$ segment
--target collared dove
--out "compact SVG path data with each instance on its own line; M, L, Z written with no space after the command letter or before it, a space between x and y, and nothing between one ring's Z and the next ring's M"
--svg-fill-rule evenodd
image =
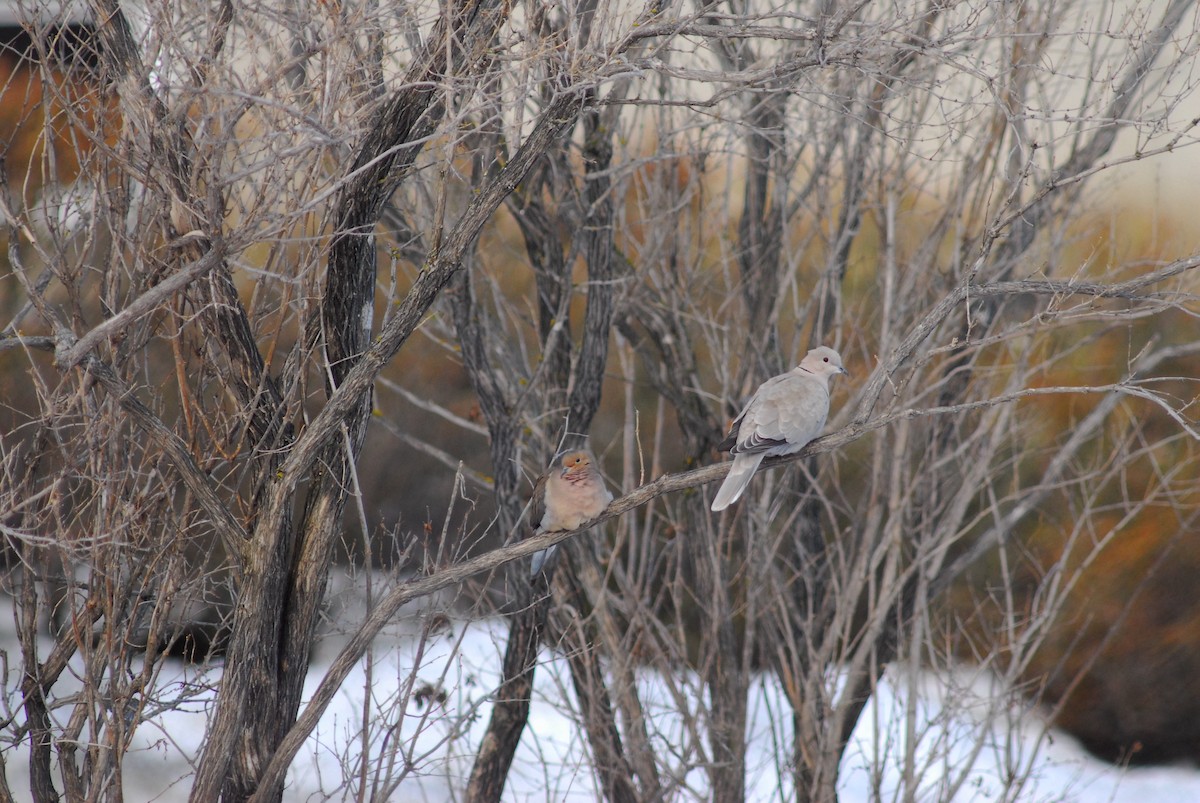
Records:
M598 470L593 456L588 450L575 450L564 453L553 461L551 468L538 482L534 492L534 508L530 520L538 522L534 534L555 531L572 530L603 512L613 498ZM532 555L531 577L535 577L545 568L558 547L553 546Z
M798 366L787 373L769 379L760 386L732 425L728 437L717 448L730 451L734 458L730 470L712 502L711 509L716 512L725 509L741 496L763 459L768 456L794 454L820 434L825 425L829 409L829 378L834 375L847 373L837 352L830 348L822 346L808 352Z

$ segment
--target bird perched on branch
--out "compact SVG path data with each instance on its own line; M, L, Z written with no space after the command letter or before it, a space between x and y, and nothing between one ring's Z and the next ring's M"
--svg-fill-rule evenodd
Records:
M786 373L769 379L760 386L732 425L728 436L717 448L731 452L735 459L711 506L713 512L725 509L740 497L765 456L795 454L820 434L825 425L830 406L829 381L832 376L847 373L838 352L823 346L809 351L797 367Z
M530 521L536 523L535 534L554 531L573 530L603 512L613 498L597 468L594 456L587 450L567 451L554 460L549 470L538 482L534 491L534 506ZM532 558L531 576L536 577L546 566L558 547L552 546L534 554Z

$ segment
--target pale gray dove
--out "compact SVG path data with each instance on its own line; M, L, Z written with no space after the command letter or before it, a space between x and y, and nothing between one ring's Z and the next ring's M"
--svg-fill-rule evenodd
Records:
M534 492L534 505L530 521L536 523L535 534L554 531L572 530L603 512L613 498L598 470L594 456L587 450L576 450L566 452L554 460L550 469L538 482ZM531 576L536 578L556 551L557 545L533 554L532 559Z
M716 512L725 509L741 496L763 459L768 456L794 454L820 434L825 425L830 406L829 379L835 374L846 374L839 354L831 348L822 346L808 352L798 366L787 373L769 379L760 386L732 425L728 437L717 448L730 451L734 458L730 470L712 502L711 509Z

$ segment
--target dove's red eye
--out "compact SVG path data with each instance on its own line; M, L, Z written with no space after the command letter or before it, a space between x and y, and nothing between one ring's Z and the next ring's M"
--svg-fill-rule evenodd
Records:
M828 363L830 358L826 357L822 360L826 363Z

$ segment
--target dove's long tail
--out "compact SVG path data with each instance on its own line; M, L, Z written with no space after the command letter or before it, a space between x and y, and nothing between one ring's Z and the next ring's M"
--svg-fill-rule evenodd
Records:
M558 547L556 545L537 552L532 555L531 570L530 578L536 578L541 571L549 564Z
M720 511L732 504L741 496L759 466L765 455L761 453L755 454L742 454L735 456L730 471L719 489L711 506L711 511Z

